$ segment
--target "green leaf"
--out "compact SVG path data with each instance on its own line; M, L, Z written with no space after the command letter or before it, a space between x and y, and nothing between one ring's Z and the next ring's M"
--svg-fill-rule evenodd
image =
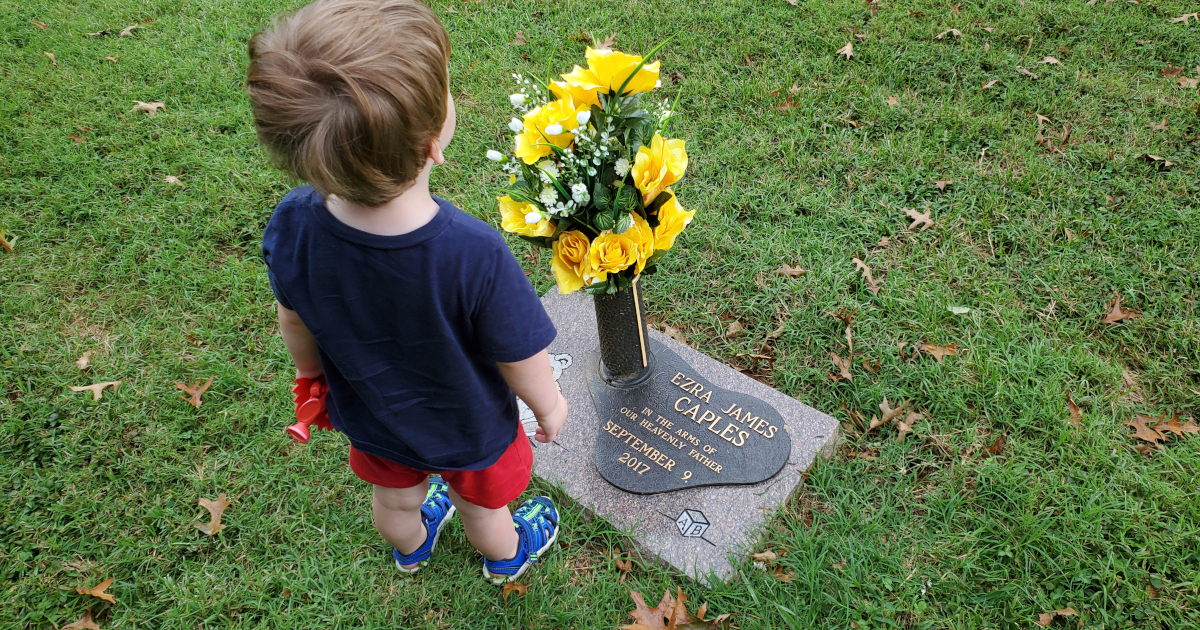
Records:
M609 189L599 181L597 181L592 192L592 202L595 207L604 212L610 208L612 200L612 195Z
M616 234L621 234L628 230L633 224L632 214L628 213L623 213L619 217L613 230Z
M605 211L597 214L595 218L595 227L600 230L612 230L616 224L616 220L611 211Z
M635 191L633 186L625 185L620 188L617 193L613 202L613 209L619 214L625 214L630 212L633 206L635 199Z

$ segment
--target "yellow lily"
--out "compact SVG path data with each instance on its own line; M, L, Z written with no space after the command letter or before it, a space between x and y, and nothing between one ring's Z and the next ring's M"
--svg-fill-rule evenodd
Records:
M531 237L538 237L553 236L556 226L545 214L541 214L541 218L538 222L530 224L526 222L526 216L532 212L540 212L539 208L532 203L515 200L509 196L497 198L501 215L501 226L505 231Z
M569 131L579 126L576 118L577 110L572 100L567 98L553 101L544 106L531 110L524 115L524 131L516 136L514 155L528 164L532 164L552 153L551 144L564 149L572 145L574 137ZM545 134L545 128L556 124L561 126L563 132L559 134Z
M605 92L615 92L632 74L633 77L625 87L623 94L634 94L653 90L658 82L660 62L647 63L634 74L634 69L644 59L640 56L627 54L611 50L598 51L588 47L585 54L588 65L587 70L576 65L570 73L561 75L567 84L587 91L598 90Z
M691 221L696 211L684 211L673 192L669 188L666 192L670 194L669 200L660 206L658 213L659 223L654 229L654 244L655 250L668 250L672 248L676 238Z
M662 190L678 181L685 172L688 162L684 141L680 139L665 140L656 132L649 146L642 145L635 158L631 171L636 185L643 194L643 203L650 204Z

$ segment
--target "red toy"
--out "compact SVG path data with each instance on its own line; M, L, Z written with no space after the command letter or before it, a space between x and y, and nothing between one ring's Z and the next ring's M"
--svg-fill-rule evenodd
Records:
M309 378L295 378L295 385L292 390L294 394L295 411L298 422L290 426L286 430L289 435L302 443L307 443L310 438L310 430L313 425L320 429L335 431L329 420L325 400L328 388L325 378L322 374L315 379Z

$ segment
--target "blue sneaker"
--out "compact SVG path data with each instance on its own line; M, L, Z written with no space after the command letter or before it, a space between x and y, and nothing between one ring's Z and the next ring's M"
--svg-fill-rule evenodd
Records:
M556 507L548 497L538 496L526 501L518 508L513 516L513 522L519 537L518 550L514 558L495 562L484 558L483 575L494 584L498 585L514 581L532 565L536 563L541 555L556 541L559 531L559 518Z
M397 549L393 549L393 555L397 568L402 572L408 574L417 572L420 566L428 561L444 527L448 524L456 511L448 495L449 486L440 475L432 475L429 479L429 487L426 498L421 508L422 521L427 530L427 538L420 548L408 555L401 554ZM418 565L408 570L403 565Z

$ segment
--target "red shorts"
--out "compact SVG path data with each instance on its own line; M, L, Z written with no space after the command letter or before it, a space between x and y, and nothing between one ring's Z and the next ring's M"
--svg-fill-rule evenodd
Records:
M420 484L431 474L440 474L456 493L471 504L490 509L497 509L503 507L519 497L526 490L531 478L533 457L529 439L522 431L518 431L517 437L497 462L482 470L464 471L422 471L359 451L351 446L349 461L353 472L361 479L369 483L388 488L409 488Z

